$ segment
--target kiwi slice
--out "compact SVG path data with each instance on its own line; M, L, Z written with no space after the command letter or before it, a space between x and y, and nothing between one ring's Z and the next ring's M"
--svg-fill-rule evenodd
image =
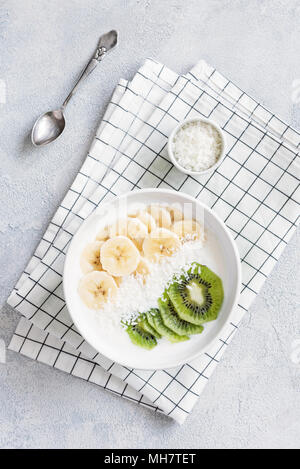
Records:
M132 343L143 348L150 350L154 348L157 344L156 338L151 334L143 329L139 324L134 324L136 325L129 325L126 330L129 336Z
M180 318L191 323L198 325L217 319L220 310L223 302L224 295L222 281L219 277L206 266L197 263L193 263L191 268L187 271L186 275L182 275L179 279L173 282L168 289L167 292L174 307Z
M152 335L158 339L162 338L161 337L161 335L150 325L146 316L147 315L143 315L145 316L139 323L139 324L144 330Z
M160 313L159 309L153 308L147 314L147 318L150 325L162 336L167 338L170 342L175 343L184 341L189 340L189 337L185 335L180 335L175 332L164 324L162 317Z
M158 306L164 323L168 328L172 330L176 333L180 335L198 334L202 333L203 329L204 329L202 325L193 324L184 320L180 318L176 311L167 294L164 294L163 297L158 299Z

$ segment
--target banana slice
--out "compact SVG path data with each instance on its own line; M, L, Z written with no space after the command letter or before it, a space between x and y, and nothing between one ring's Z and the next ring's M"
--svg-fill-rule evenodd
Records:
M78 289L78 292L83 302L90 308L94 309L98 309L102 307L107 300L112 300L115 296L117 292L117 286L114 280L110 275L105 272L94 271L86 274L80 281Z
M170 205L172 206L168 206L167 209L169 212L171 216L171 219L172 223L182 220L184 217L183 211L178 207L174 205Z
M143 249L142 248L143 243L144 239L148 236L148 231L147 227L140 219L136 218L130 218L128 222L128 237L135 243L139 250Z
M109 237L109 233L108 226L106 226L102 228L101 229L96 236L96 240L101 241L106 241Z
M120 286L122 282L122 277L113 277L114 280L118 288L119 286L120 288Z
M103 243L100 250L100 258L103 268L113 276L117 277L132 274L136 269L140 259L140 254L134 243L127 237L123 236L117 236L110 239Z
M86 246L81 255L80 262L81 269L83 273L87 273L93 271L99 271L103 270L100 260L100 249L103 243L102 241L96 241L91 243L90 243Z
M135 273L144 277L150 273L150 264L148 260L146 258L142 257L141 257Z
M200 238L202 232L201 227L195 220L191 219L187 220L185 220L179 221L174 223L173 228L172 227L173 232L177 234L181 240L190 241L195 240Z
M112 238L116 237L117 236L128 236L128 219L126 218L120 218L108 228L109 237Z
M142 211L141 211L137 214L137 218L147 227L148 233L149 233L156 228L156 225L155 220L152 215L145 210Z
M138 213L138 211L136 210L131 211L133 210L129 211L127 214L127 217L134 218L136 218Z
M146 225L139 219L135 218L131 218L127 217L129 218L119 220L111 227L109 232L111 238L118 236L122 236L129 237L135 244L140 251L142 249L142 245L145 237L149 234Z
M166 208L158 205L150 205L147 209L148 213L153 217L158 227L169 228L171 227L171 218L170 214Z
M159 261L162 257L167 256L173 255L176 251L180 249L181 245L179 237L171 231L164 228L157 228L150 233L149 237L144 240L143 246L143 250L146 258L151 261L155 262Z

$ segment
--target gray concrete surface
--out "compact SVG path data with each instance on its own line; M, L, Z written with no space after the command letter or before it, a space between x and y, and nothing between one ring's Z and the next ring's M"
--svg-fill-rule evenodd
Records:
M110 95L120 76L130 78L147 56L152 56L179 72L187 71L200 57L206 59L296 127L300 129L300 104L291 99L293 81L300 78L299 48L300 36L299 26L300 0L149 0L5 0L0 2L0 80L6 84L6 103L0 104L0 192L1 196L0 215L0 302L4 306L0 316L0 337L8 343L19 316L5 305L5 301L44 231L51 216L80 167ZM7 363L0 366L0 448L144 447L149 448L294 448L299 447L300 420L299 378L300 364L299 342L300 336L299 307L299 233L291 241L264 287L186 424L181 427L170 420L112 395L98 388L11 352L7 352ZM120 31L120 46L117 52L108 57L70 104L66 113L67 127L64 136L51 146L36 150L29 144L28 135L37 115L58 105L66 95L76 76L93 49L100 33L114 27Z

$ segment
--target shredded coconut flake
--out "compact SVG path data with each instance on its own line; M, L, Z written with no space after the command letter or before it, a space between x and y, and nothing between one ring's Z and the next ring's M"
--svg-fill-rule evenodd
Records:
M219 133L215 127L208 123L195 121L183 125L177 132L172 143L172 150L175 158L179 165L188 170L195 171L202 171L208 169L216 163L220 156L222 149L222 139Z
M188 268L193 261L199 260L199 255L203 245L203 240L196 240L198 241L186 242L181 249L169 257L165 257L158 263L152 263L150 273L147 275L145 283L143 277L131 275L123 278L113 303L108 301L101 310L97 312L99 320L106 327L115 327L120 326L121 321L132 322L137 318L140 313L148 311L150 308L157 307L157 300L162 294L167 285L172 281L174 277L179 275Z

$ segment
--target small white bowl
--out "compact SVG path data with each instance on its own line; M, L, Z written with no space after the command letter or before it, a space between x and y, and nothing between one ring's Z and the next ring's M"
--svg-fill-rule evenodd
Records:
M185 174L193 176L198 176L206 174L212 172L220 165L223 160L225 156L225 152L226 142L225 138L224 133L218 124L209 119L203 118L192 118L190 119L186 119L178 124L174 129L170 135L168 141L167 147L169 156L171 161L178 170ZM215 129L219 134L221 138L222 142L222 150L220 155L216 163L207 169L202 171L194 171L187 169L179 164L174 155L172 147L173 141L176 134L181 128L187 124L188 124L193 122L201 122L206 123L210 125L215 128Z

